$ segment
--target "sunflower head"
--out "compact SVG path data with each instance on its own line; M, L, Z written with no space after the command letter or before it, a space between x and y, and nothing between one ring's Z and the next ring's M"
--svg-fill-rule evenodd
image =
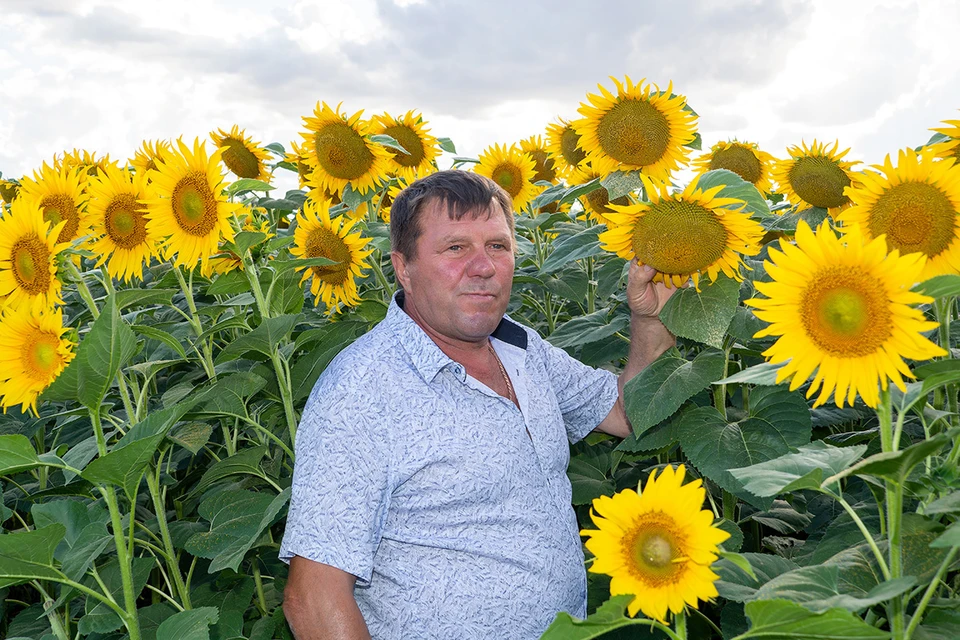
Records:
M934 150L928 148L919 154L910 148L899 151L897 166L893 166L889 154L882 165L875 166L876 171L865 171L858 176L861 186L848 188L846 193L854 205L841 213L838 219L845 224L840 230L846 230L852 225L858 225L868 239L885 236L887 246L903 255L919 252L927 257L920 279L924 280L937 275L960 272L960 166L955 165L952 159L937 160Z
M9 407L20 404L23 411L29 409L37 416L37 399L40 393L56 379L74 356L72 343L64 339L63 335L67 330L63 325L62 310L55 309L7 306L0 318L0 402L5 413Z
M65 164L58 169L44 163L40 171L34 171L32 178L24 178L21 184L21 192L26 198L38 200L45 220L60 228L58 243L68 243L88 234L90 230L85 221L84 211L87 197L83 191L88 175L78 167L70 167Z
M902 257L896 249L888 254L883 236L868 242L856 225L839 238L825 221L815 233L801 220L796 232L796 245L780 240L780 250L771 248L765 266L770 282L755 282L756 290L767 297L748 300L758 318L770 324L754 337L777 336L777 341L764 354L771 363L787 363L778 371L777 382L791 378L790 390L798 388L816 371L806 397L821 389L814 406L824 404L832 393L838 407L852 403L858 394L869 407L878 405L878 387L886 390L889 379L906 392L902 376L914 377L903 359L924 360L947 353L921 334L938 327L913 305L932 302L931 298L910 291L923 271L925 257L919 252Z
M571 176L577 171L583 168L586 158L586 153L580 146L581 139L571 123L559 117L557 122L547 125L547 150L555 161L555 168L559 177L564 178Z
M133 166L137 174L144 175L149 179L149 172L157 169L156 161L162 154L172 152L171 144L167 141L163 140L158 140L154 141L144 140L140 148L136 150L134 157L128 161L131 166Z
M431 135L421 115L413 111L409 111L401 117L395 117L385 113L374 118L370 125L370 133L387 135L393 138L405 149L406 153L390 148L386 148L391 157L390 171L395 175L409 182L437 171L436 159L440 153L437 139Z
M304 117L306 132L300 133L305 142L306 160L312 169L310 182L314 187L341 194L348 183L359 193L364 194L377 187L387 176L390 168L391 154L383 147L368 140L369 123L361 120L362 110L350 116L340 112L340 105L334 110L325 103L318 103L312 117Z
M146 218L147 208L143 203L153 197L143 174L134 174L127 170L108 167L100 175L91 178L88 187L90 198L87 214L88 223L96 238L91 244L91 250L98 255L97 267L107 262L107 270L113 276L128 282L133 278L142 279L142 269L158 252L157 238L149 232Z
M548 149L541 136L536 135L520 141L519 145L521 151L528 154L534 160L535 166L535 173L532 181L535 183L543 181L553 183L558 179L558 171L554 157Z
M675 170L686 163L690 149L685 146L695 139L697 117L686 106L686 97L672 94L672 81L665 91L642 80L635 85L628 76L623 83L611 77L616 87L615 95L599 84L600 95L588 94L588 103L582 103L579 111L583 118L573 123L576 132L581 136L580 145L587 154L587 159L602 176L617 170L640 170L646 174L664 180Z
M762 227L741 210L745 204L741 200L718 197L722 184L705 191L698 187L698 180L694 179L682 193L669 194L666 183L641 175L650 201L624 206L612 206L614 213L606 214L609 229L598 237L605 248L628 260L636 258L641 265L649 265L658 272L653 280L680 287L690 278L697 287L701 275L706 273L713 282L721 272L740 281L741 255L756 255L760 250L759 242L764 233Z
M235 234L230 223L230 215L243 205L228 202L223 190L226 186L220 163L222 151L218 149L208 156L204 143L196 138L192 149L181 140L177 140L177 149L164 153L157 161L157 169L148 173L154 194L143 202L147 205L147 233L161 240L161 247L166 260L176 255L174 265L193 269L199 261L203 270L208 271L208 259L216 253L221 239L232 241Z
M523 152L515 145L509 146L496 144L487 148L479 156L480 163L474 166L474 171L493 180L510 195L515 211L524 211L538 191L532 180L535 174L535 162L529 155Z
M610 205L623 207L631 204L633 200L627 195L620 196L611 201L606 187L601 186L582 196L580 200L588 217L601 224L610 224L607 215L616 212ZM603 177L587 163L584 168L573 173L570 178L571 183L577 185L584 184L594 179Z
M0 297L7 306L17 307L46 308L61 303L61 281L57 278L56 255L70 245L56 241L67 221L61 221L55 226L45 219L38 199L21 195L10 206L10 210L0 221Z
M313 172L313 168L309 163L307 154L302 145L295 141L291 141L291 147L292 151L287 153L284 159L288 162L296 166L300 188L303 189L309 187L309 181Z
M350 233L357 221L346 216L330 218L328 202L308 197L297 217L297 227L295 233L295 243L290 252L298 258L327 258L336 264L307 267L299 269L304 271L301 282L311 280L310 289L317 306L322 299L329 314L335 313L341 303L346 306L354 306L360 303L356 279L364 277L365 258L373 251L365 248L371 239L362 237L359 231Z
M772 176L779 183L779 190L787 200L798 206L826 208L834 217L851 203L845 192L846 188L852 185L856 186L855 174L850 168L858 163L843 160L849 149L838 153L838 140L829 149L826 143L818 143L815 138L810 148L803 141L801 147L793 146L788 148L789 158L782 160L776 160Z
M222 151L222 160L225 166L239 178L244 178L268 181L270 177L270 173L266 163L271 159L269 152L259 146L258 142L253 141L238 125L233 125L229 132L219 129L210 133L214 146Z
M944 127L933 128L932 130L944 136L944 139L930 146L930 149L935 156L941 158L952 158L955 162L960 163L960 120L947 120L942 122Z
M11 204L17 196L19 192L20 186L18 182L0 179L0 199L6 204Z
M705 493L700 478L683 485L686 468L681 464L674 472L673 466L666 466L661 473L651 472L641 494L629 488L610 497L604 495L594 500L591 515L597 529L581 530L581 535L589 538L584 545L596 557L588 571L611 575L610 595L635 595L627 610L632 617L640 612L665 624L668 611L678 615L687 604L696 609L700 600L711 600L719 595L713 583L720 577L709 568L719 555L719 545L729 538L729 533L713 526L713 512L702 509Z
M719 142L711 148L710 152L701 156L694 162L694 166L700 175L716 169L727 169L737 174L744 180L752 184L763 194L771 191L771 178L774 159L771 155L761 150L755 143L735 141Z
M99 175L108 167L118 168L118 162L110 160L109 154L99 158L95 152L90 152L86 150L79 150L75 149L70 152L65 152L61 162L62 166L72 169L79 169L81 174L85 178Z

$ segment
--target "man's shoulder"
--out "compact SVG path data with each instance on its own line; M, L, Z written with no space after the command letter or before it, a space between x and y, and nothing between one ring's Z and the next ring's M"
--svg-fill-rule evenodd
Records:
M367 381L371 375L383 376L384 372L400 365L401 361L400 344L394 332L382 322L344 348L330 363L321 375L320 382L336 382L349 386Z

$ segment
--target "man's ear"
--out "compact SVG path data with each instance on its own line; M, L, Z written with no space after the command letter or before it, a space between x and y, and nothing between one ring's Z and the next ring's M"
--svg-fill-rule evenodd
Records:
M392 251L390 255L394 270L396 279L404 290L409 290L409 278L407 272L408 262L405 256L401 253L397 251Z

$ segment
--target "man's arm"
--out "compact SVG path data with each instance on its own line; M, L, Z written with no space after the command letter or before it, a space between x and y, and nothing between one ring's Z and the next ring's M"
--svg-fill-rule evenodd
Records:
M356 576L331 566L294 555L290 562L289 578L284 591L283 613L297 640L370 640L370 635L353 594Z
M659 319L659 314L667 300L677 290L651 281L656 272L650 266L639 267L635 259L630 265L627 289L627 298L631 313L630 336L630 345L627 364L618 379L619 394L615 404L611 411L597 427L597 430L623 438L628 437L633 431L625 411L624 390L626 383L667 350L676 344L676 340Z

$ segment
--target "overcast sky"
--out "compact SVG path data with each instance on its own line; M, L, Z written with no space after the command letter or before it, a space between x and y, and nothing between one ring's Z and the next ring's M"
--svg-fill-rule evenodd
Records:
M492 142L512 142L540 132L557 116L574 118L579 103L609 76L647 78L665 87L670 80L700 115L699 130L706 146L731 137L758 142L763 149L781 158L787 145L818 137L853 147L849 157L878 164L886 153L925 142L941 120L960 118L960 72L954 39L960 31L960 2L945 0L900 1L808 0L646 0L525 2L521 0L307 0L280 2L257 0L0 0L5 22L0 51L0 169L5 177L19 177L65 149L82 148L125 160L144 139L205 136L213 129L238 124L262 143L278 141L288 147L319 99L366 115L420 109L435 135L451 137L462 155L475 155Z

